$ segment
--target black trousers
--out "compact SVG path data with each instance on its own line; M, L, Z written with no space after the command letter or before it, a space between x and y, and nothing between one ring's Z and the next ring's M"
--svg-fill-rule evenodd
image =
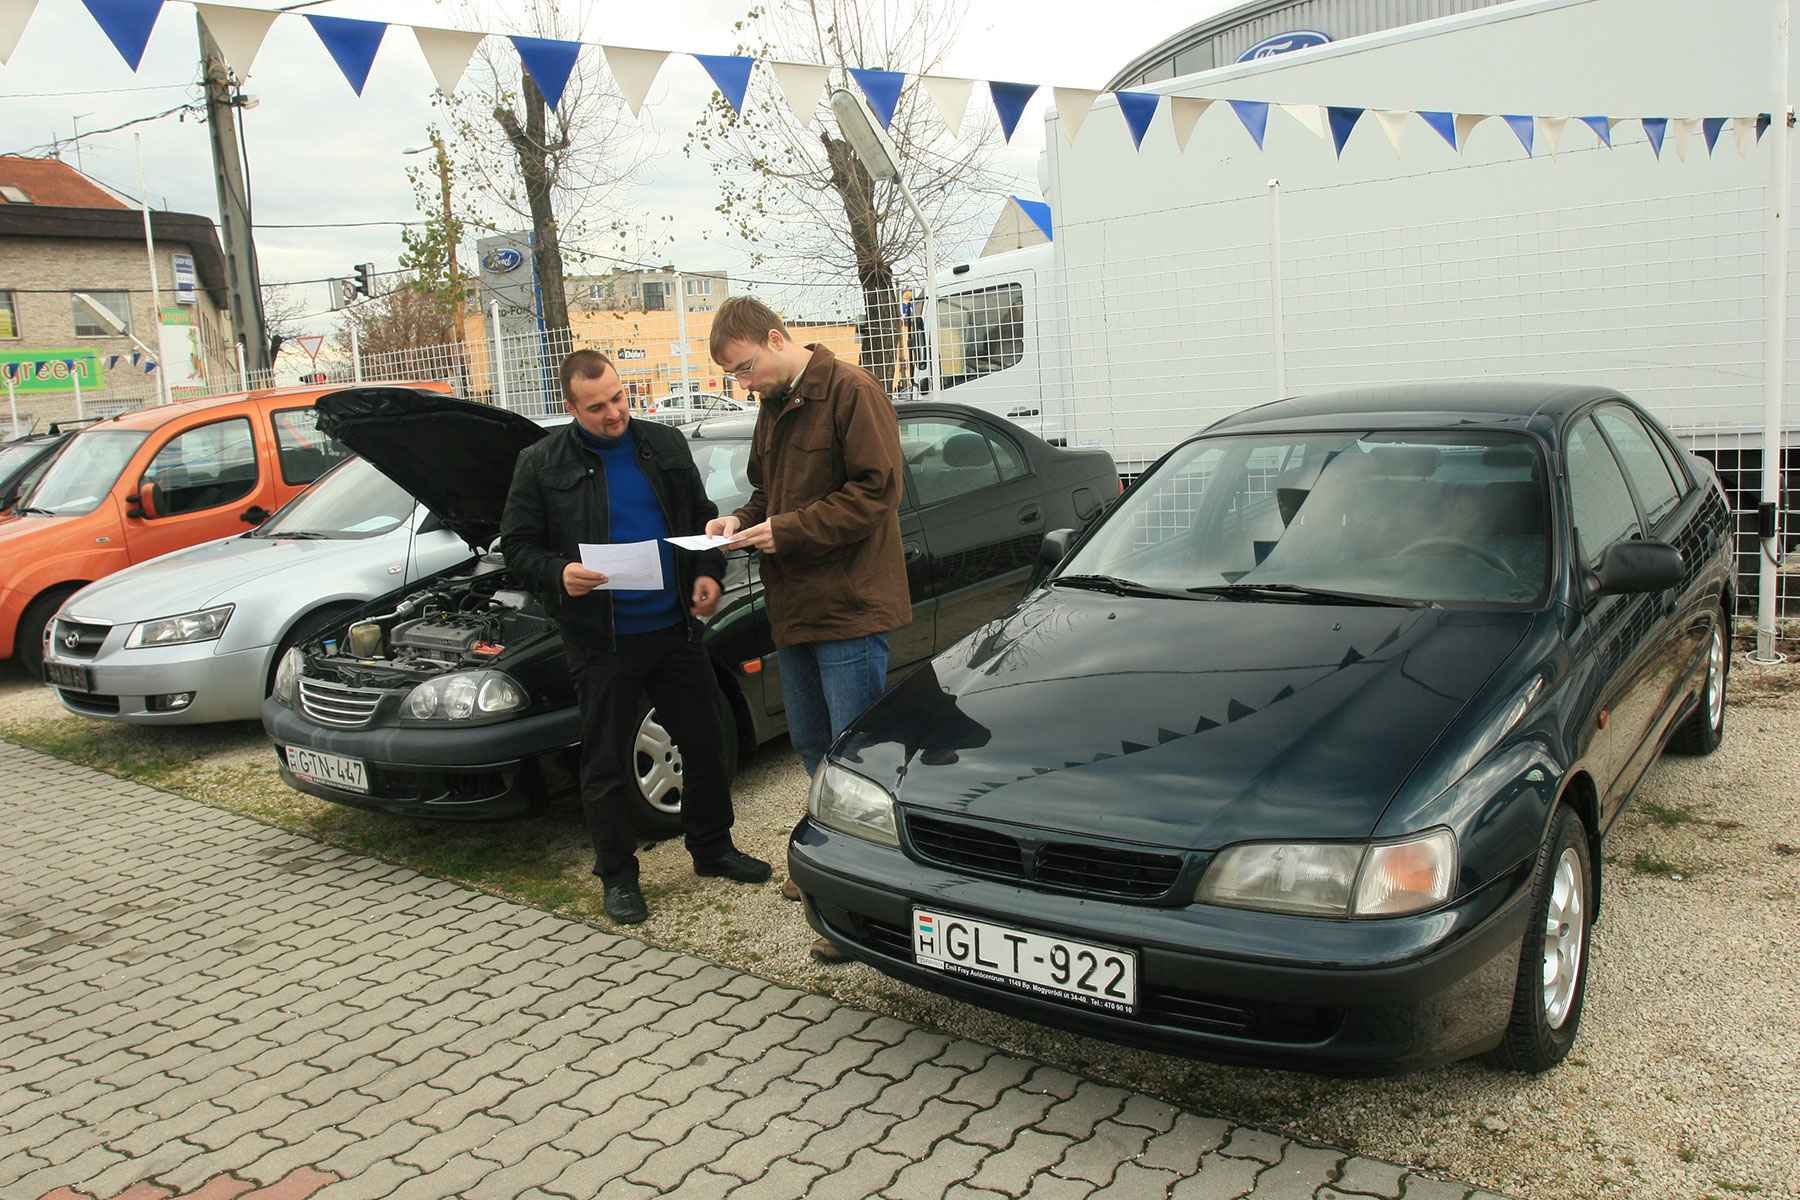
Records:
M713 860L734 849L730 833L734 818L727 774L717 698L718 684L703 647L688 638L685 622L660 631L618 637L616 650L608 650L565 639L569 666L578 697L582 721L580 780L584 813L597 856L594 872L609 886L638 881L637 841L630 815L639 798L635 761L635 741L640 719L640 695L647 695L660 721L682 752L683 779L680 797L685 846L697 863Z

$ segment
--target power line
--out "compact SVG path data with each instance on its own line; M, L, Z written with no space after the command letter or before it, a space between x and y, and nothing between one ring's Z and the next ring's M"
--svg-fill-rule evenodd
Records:
M133 119L111 127L83 132L70 138L36 146L29 151L16 153L16 157L40 157L65 145L70 145L82 140L117 131L139 124L161 119L179 113L193 113L197 116L203 112L202 106L195 104L182 104L159 113Z
M261 229L321 229L354 228L381 226L415 226L424 225L429 222L417 220L379 220L375 221L328 223L304 223L282 224L256 223L254 228Z
M39 98L59 98L63 97L114 94L140 92L189 87L193 84L180 83L106 89L85 89L74 91L42 92L36 93L15 93L9 98L16 99Z

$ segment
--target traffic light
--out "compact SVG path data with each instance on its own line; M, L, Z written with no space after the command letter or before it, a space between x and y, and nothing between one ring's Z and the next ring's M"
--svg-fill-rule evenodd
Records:
M355 271L354 290L364 297L372 295L372 284L375 265L371 263L356 264Z

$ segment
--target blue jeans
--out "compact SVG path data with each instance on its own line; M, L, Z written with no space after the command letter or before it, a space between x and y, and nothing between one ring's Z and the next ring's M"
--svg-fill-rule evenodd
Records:
M790 739L809 776L815 772L831 743L848 724L884 692L889 654L887 634L879 633L851 639L803 643L777 648Z

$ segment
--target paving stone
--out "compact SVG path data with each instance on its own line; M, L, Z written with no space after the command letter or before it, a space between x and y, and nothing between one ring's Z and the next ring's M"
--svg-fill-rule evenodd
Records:
M1338 1192L1381 1197L1388 1200L1401 1196L1402 1178L1408 1173L1405 1168L1365 1157L1353 1156L1345 1159L1333 1186Z
M552 1105L533 1113L528 1123L511 1125L498 1133L473 1152L510 1168L527 1160L537 1148L556 1141L589 1118L585 1113L558 1105Z
M1015 1129L1002 1150L986 1157L969 1181L972 1186L1002 1192L1010 1196L1018 1195L1025 1191L1033 1178L1059 1162L1074 1143L1070 1138L1045 1134L1034 1129ZM993 1143L976 1143L985 1146Z
M1111 1183L1120 1163L1130 1160L1141 1153L1152 1132L1140 1126L1123 1125L1113 1119L1097 1124L1091 1134L1076 1141L1055 1168L1056 1173L1065 1177L1085 1179L1099 1187Z
M1408 1173L1403 1179L1402 1196L1407 1200L1466 1200L1472 1189L1465 1184L1452 1182L1416 1173Z
M890 1128L899 1122L899 1118L890 1114L880 1114L865 1110L849 1112L836 1126L823 1129L793 1156L797 1161L816 1163L835 1172L845 1170L850 1158L862 1148L871 1147L880 1142Z
M794 1200L811 1195L814 1183L826 1170L821 1166L786 1160L775 1162L765 1174L740 1186L729 1193L729 1200Z
M794 1114L816 1090L778 1080L755 1095L740 1099L711 1123L721 1127L735 1129L745 1133L753 1133L769 1125L777 1119Z
M997 1103L1002 1093L1021 1084L1030 1075L1033 1065L1029 1060L991 1052L984 1062L962 1074L944 1095L944 1099L984 1107ZM962 1047L976 1044L964 1042L946 1048L946 1059L960 1052ZM961 1064L945 1062L946 1066Z
M857 1150L842 1167L830 1172L816 1180L808 1194L807 1200L860 1200L880 1194L909 1164L903 1157L884 1153L865 1146Z
M317 1163L320 1168L347 1180L368 1172L378 1164L385 1162L416 1145L435 1132L428 1127L407 1122L389 1126L376 1136L358 1140Z
M1110 1182L1091 1193L1092 1200L1139 1200L1146 1197L1165 1197L1178 1178L1174 1172L1144 1167L1138 1163L1129 1161L1119 1164Z
M1150 1138L1137 1160L1144 1167L1172 1170L1180 1175L1190 1174L1197 1170L1202 1157L1224 1145L1233 1127L1223 1121L1199 1117L1186 1113L1178 1113L1171 1128Z
M636 1136L673 1145L691 1136L705 1134L704 1124L727 1111L739 1098L734 1094L703 1087L679 1103L668 1104L633 1132ZM744 1135L734 1130L723 1130L727 1137L736 1138Z
M1099 1123L1113 1117L1123 1106L1128 1094L1120 1089L1082 1081L1070 1097L1052 1106L1037 1125L1043 1132L1064 1133L1079 1139L1090 1136Z
M1305 1146L1296 1142L1287 1142L1283 1148L1281 1161L1261 1173L1257 1180L1256 1197L1262 1200L1311 1200L1322 1187L1335 1181L1339 1168L1345 1157L1342 1152Z
M414 1146L395 1155L396 1160L416 1166L427 1172L433 1172L452 1159L479 1149L495 1137L512 1127L512 1123L484 1113L476 1112L465 1115L453 1125L422 1140Z
M1242 1126L1235 1126L1224 1146L1217 1153L1233 1157L1252 1158L1264 1163L1272 1165L1280 1160L1284 1141L1276 1135Z
M1094 1192L1095 1186L1089 1181L1065 1178L1046 1171L1034 1177L1021 1195L1022 1200L1081 1200Z
M789 1158L800 1150L820 1132L819 1127L784 1116L776 1116L761 1123L752 1129L728 1127L727 1132L737 1135L737 1140L709 1166L713 1170L734 1176L743 1182L762 1178L779 1162Z
M672 1191L700 1167L718 1159L744 1136L733 1131L723 1131L708 1125L687 1126L673 1140L647 1131L642 1135L654 1141L662 1141L664 1146L627 1174L628 1180L649 1184L666 1192ZM661 1116L667 1116L676 1110L666 1110Z
M1197 1172L1180 1177L1170 1192L1168 1200L1231 1200L1250 1195L1256 1186L1258 1176L1267 1166L1258 1159L1231 1157L1220 1154L1210 1154L1203 1159Z
M932 1151L937 1144L960 1130L977 1110L969 1106L949 1103L941 1099L933 1098L926 1101L918 1114L903 1120L890 1128L876 1148L900 1154L916 1161L934 1157Z
M966 1180L977 1170L983 1158L990 1152L985 1148L954 1141L946 1141L935 1145L928 1158L915 1158L882 1192L890 1200L939 1200L950 1183Z

